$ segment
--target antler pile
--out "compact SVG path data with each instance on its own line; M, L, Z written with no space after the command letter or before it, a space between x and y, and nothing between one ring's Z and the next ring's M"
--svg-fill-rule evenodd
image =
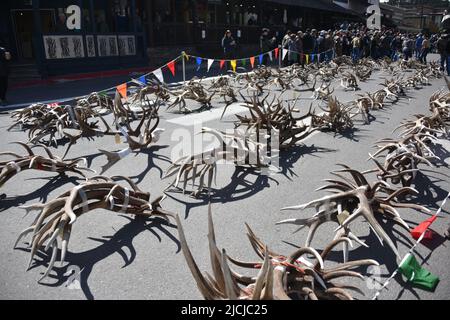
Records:
M40 155L37 155L33 152L31 147L21 142L13 142L16 144L20 145L26 150L28 154L24 156L19 155L13 152L1 152L0 156L12 156L15 160L4 161L0 161L0 187L17 174L22 171L33 169L43 171L63 173L72 172L85 177L85 174L81 171L85 171L96 172L86 167L80 166L80 162L86 163L86 158L79 158L71 160L63 160L53 155L49 149L42 145L35 146L44 149L48 156L48 158Z
M46 252L50 247L52 251L48 268L41 280L48 276L56 261L59 245L61 249L61 263L64 263L72 228L74 224L80 216L97 209L101 209L147 217L161 217L167 220L172 214L162 209L160 203L164 197L158 198L150 203L150 194L142 191L127 177L116 177L108 178L99 176L92 178L85 182L64 193L55 199L45 204L40 204L23 207L26 211L40 210L40 214L36 218L30 227L22 231L17 240L15 247L25 235L32 233L30 266L37 251L43 248ZM115 181L124 180L128 182L132 190L122 186Z
M249 239L254 250L263 262L247 262L239 261L228 256L225 250L220 251L217 246L211 211L211 206L209 206L208 215L208 226L209 232L208 237L211 263L213 272L213 278L209 274L203 275L197 265L189 248L179 216L176 217L181 247L191 272L203 297L208 300L228 299L233 300L242 299L263 300L274 299L278 300L297 299L352 299L351 294L346 290L353 290L361 292L358 288L335 283L332 280L344 277L355 277L363 279L362 274L349 270L360 266L379 265L375 260L360 260L337 264L330 268L325 268L324 261L335 246L343 242L352 243L348 238L341 238L330 243L323 251L321 255L314 249L309 247L301 248L289 256L285 256L272 252L260 241L247 224ZM257 277L246 276L238 273L230 267L229 263L242 268L254 270L260 270ZM312 255L317 262L311 263L304 256Z

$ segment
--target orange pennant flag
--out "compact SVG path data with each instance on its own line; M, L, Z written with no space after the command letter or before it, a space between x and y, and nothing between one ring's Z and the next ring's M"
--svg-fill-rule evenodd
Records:
M255 58L256 57L250 57L250 61L252 68L254 68Z
M127 83L123 83L125 84L120 84L122 85L117 86L117 91L121 94L119 95L123 96L121 97L126 99L127 97Z
M175 61L172 61L168 63L167 66L173 75L174 77L175 75Z
M225 64L225 60L220 60L220 69L222 69Z
M237 62L236 60L232 60L231 62L231 66L234 72L236 72Z

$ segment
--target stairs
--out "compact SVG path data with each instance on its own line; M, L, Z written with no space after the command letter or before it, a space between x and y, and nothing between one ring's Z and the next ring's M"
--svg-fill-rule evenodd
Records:
M42 79L37 67L35 64L24 64L14 63L10 65L10 73L9 80L11 84L16 84L33 81L40 80Z

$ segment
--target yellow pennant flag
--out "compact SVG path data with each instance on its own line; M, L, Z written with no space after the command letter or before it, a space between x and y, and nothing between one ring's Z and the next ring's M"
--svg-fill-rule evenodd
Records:
M309 55L306 55L306 64L309 64Z
M231 66L234 72L236 72L237 62L236 60L231 60Z

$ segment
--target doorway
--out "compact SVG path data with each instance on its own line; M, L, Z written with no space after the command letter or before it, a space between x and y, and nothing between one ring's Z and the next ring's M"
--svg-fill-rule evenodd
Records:
M17 51L17 60L21 62L30 62L34 61L36 56L34 51L33 38L33 33L36 32L34 26L34 17L32 9L17 9L11 10L13 28ZM40 12L41 26L42 34L53 32L55 24L55 14L53 9L41 9Z

